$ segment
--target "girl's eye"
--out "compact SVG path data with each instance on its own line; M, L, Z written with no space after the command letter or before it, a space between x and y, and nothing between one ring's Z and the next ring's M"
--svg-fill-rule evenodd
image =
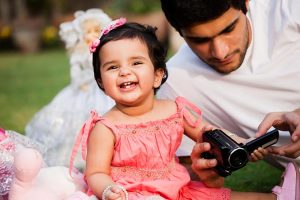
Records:
M110 66L106 69L108 70L112 70L117 69L117 66L113 65L111 66Z
M143 64L143 63L139 61L136 61L132 64L134 65L138 65Z

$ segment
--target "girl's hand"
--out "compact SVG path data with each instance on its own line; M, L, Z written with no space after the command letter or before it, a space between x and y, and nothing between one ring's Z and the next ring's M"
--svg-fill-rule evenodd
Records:
M125 195L125 193L121 190L123 189L118 188L120 187L116 185L114 186L113 186L106 191L104 195L105 199L106 200L126 200Z
M267 155L268 155L269 152L268 149L266 149L259 147L259 148L253 151L250 156L251 156L251 159L249 159L253 162L255 162L261 160Z

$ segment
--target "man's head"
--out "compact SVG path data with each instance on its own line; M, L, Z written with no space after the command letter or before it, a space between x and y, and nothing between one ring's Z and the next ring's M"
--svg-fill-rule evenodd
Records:
M227 74L237 69L243 61L249 43L251 39L250 25L245 15L247 11L248 0L166 0L161 0L162 9L171 25L178 31L197 56L215 70L221 73Z

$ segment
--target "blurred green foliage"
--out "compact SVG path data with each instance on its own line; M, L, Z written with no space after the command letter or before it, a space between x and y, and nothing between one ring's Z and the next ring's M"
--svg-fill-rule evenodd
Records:
M120 12L121 13L143 14L156 10L160 9L160 1L158 0L112 0L109 7L108 5L107 7L111 12L116 13Z

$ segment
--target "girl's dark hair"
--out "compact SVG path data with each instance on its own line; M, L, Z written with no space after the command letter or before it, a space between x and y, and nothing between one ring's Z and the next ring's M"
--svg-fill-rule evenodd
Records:
M148 49L149 56L156 71L163 68L164 74L161 85L167 80L168 76L166 65L166 57L167 51L163 44L159 41L155 33L157 28L150 26L146 26L136 23L130 22L132 23L127 23L115 29L111 30L108 34L104 35L100 38L100 44L97 48L93 55L93 60L94 76L99 88L103 90L99 83L103 82L102 81L100 71L101 61L99 56L99 52L103 45L111 41L115 41L123 39L138 39L144 43L145 43ZM154 90L155 94L159 88L155 88Z
M215 19L219 17L223 14L231 7L236 9L241 10L246 14L247 10L245 0L161 0L161 6L164 13L167 19L172 26L180 33L182 28L187 28L195 24L207 22L211 20Z

